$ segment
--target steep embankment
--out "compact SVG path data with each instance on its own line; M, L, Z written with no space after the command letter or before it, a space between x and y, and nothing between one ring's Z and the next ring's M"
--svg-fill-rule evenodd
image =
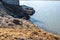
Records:
M10 17L12 18L8 18L2 17L4 18L0 17L0 22L1 20L0 24L1 22L0 26L1 24L0 29L0 40L60 40L60 36L55 35L48 32L45 32L44 30L37 28L39 27L35 25L29 21L24 19L20 19L14 18ZM3 20L3 21L2 22L2 20Z

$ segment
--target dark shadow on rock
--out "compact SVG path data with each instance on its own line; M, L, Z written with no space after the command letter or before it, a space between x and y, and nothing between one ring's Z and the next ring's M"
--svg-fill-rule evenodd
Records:
M8 9L6 11L8 12L6 13L12 16L12 17L19 18L23 18L28 20L29 19L31 18L29 17L35 13L35 10L31 7L30 7L23 5L22 6L18 5L9 4L2 1L2 3L1 1L2 5L6 8L4 9ZM10 12L10 13L9 14L9 12Z

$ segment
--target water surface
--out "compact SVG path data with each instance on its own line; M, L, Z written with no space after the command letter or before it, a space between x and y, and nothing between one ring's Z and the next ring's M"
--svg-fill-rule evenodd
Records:
M22 5L26 5L34 8L36 12L35 13L33 16L32 15L30 20L39 26L39 27L44 29L45 30L53 32L52 33L56 32L54 33L60 34L60 1L20 1L21 6ZM37 20L38 20L38 21L37 22Z

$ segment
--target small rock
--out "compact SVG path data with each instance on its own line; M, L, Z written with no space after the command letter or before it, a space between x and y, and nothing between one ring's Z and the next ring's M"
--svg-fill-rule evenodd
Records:
M13 22L14 23L17 25L20 25L20 21L16 19L14 19Z

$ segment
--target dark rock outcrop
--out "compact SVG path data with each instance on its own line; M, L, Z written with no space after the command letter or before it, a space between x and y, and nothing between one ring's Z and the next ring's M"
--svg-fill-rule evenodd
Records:
M33 8L23 5L22 6L10 4L6 3L2 1L1 3L4 7L6 11L5 12L7 11L7 15L8 14L16 18L20 18L29 19L31 15L32 15L36 12L35 11Z
M35 13L35 10L31 7L25 5L21 5L23 9L26 14L31 16L32 15Z
M1 0L6 3L15 5L19 5L19 0Z
M21 25L22 23L17 19L29 19L31 15L33 15L35 12L33 8L23 5L23 6L16 5L8 4L2 1L0 1L0 27L5 26L3 27L11 26L9 27L16 25ZM29 11L28 12L28 10L29 10ZM33 11L34 11L34 12L33 13Z

